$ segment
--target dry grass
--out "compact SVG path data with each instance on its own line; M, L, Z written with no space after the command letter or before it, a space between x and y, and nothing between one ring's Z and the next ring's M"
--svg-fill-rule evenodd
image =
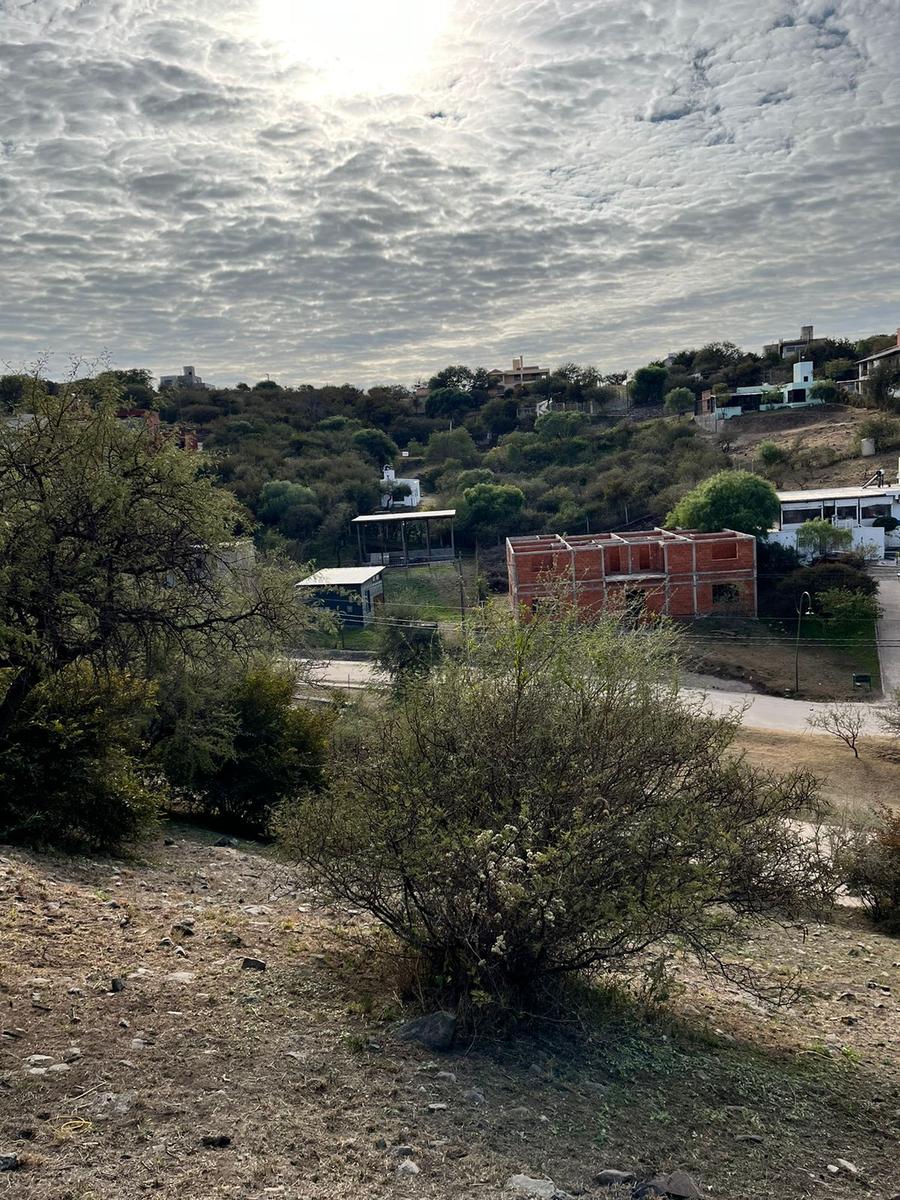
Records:
M18 1152L26 1169L0 1176L0 1194L23 1200L131 1200L135 1197L315 1200L409 1196L448 1200L499 1200L510 1173L550 1176L575 1194L614 1198L590 1186L600 1168L688 1169L717 1200L770 1200L774 1197L885 1197L898 1190L900 943L871 932L849 911L837 926L767 932L745 954L777 984L799 969L808 990L795 1006L775 1013L686 969L665 1017L641 1019L631 1007L606 1001L555 1024L534 1024L513 1041L482 1040L439 1059L391 1037L390 1020L400 1011L389 980L371 953L370 930L315 907L290 873L249 846L220 849L196 831L178 829L173 845L154 844L145 862L70 860L8 850L0 861L2 1036L0 1040L0 1153ZM24 1061L34 1053L61 1059L73 1045L82 1052L66 1072L30 1076ZM421 1173L406 1180L397 1174L398 1145L409 1145ZM839 1156L857 1164L858 1179L826 1172ZM266 959L265 973L240 969L243 954ZM231 1138L225 1149L204 1146L203 1136ZM172 928L183 919L194 920L193 937ZM110 991L112 977L125 978L124 990Z
M822 780L822 796L836 812L850 819L863 819L878 806L900 807L900 764L883 756L891 751L890 739L871 737L861 738L858 747L861 758L855 759L851 750L836 738L819 733L801 735L742 727L735 742L736 748L744 752L753 765L772 771L785 771L796 768L811 771Z

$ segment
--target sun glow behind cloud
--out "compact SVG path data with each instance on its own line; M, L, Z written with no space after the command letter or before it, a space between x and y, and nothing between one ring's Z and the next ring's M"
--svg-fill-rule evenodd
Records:
M288 59L305 65L315 72L313 90L332 95L379 94L408 91L428 68L449 20L450 0L259 0L260 36L277 47Z

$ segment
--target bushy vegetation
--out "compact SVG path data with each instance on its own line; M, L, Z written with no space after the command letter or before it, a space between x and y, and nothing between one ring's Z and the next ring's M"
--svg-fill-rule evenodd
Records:
M744 471L723 470L706 479L681 499L666 517L667 527L714 531L730 529L764 538L780 516L780 506L776 492L769 482L750 472Z
M872 827L858 833L841 851L840 866L844 873L848 890L859 898L872 920L883 925L890 932L900 933L900 816L886 808L881 808Z
M612 617L584 627L562 606L552 605L528 624L518 624L503 606L489 609L460 652L409 683L393 705L369 709L335 726L325 791L282 808L281 828L284 847L307 865L322 893L369 912L421 957L429 981L452 998L478 990L503 999L534 1002L572 973L645 972L653 959L679 946L713 967L749 924L783 912L797 913L819 894L822 877L810 843L791 822L814 804L813 780L799 773L780 779L751 770L730 748L739 718L711 718L679 694L675 680L675 634L664 625L628 629Z

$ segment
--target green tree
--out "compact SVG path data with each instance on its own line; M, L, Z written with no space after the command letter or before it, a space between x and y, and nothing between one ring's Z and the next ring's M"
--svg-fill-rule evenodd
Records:
M834 383L822 380L814 383L812 387L808 390L808 398L812 400L818 400L829 404L838 403L840 399L840 394L839 390Z
M430 418L446 417L455 420L462 418L471 408L470 394L455 388L445 387L432 391L426 399L425 409L426 415Z
M430 393L445 388L465 392L471 390L474 381L475 375L471 369L463 365L451 365L438 372L429 379L428 386Z
M458 517L461 530L474 532L475 537L496 536L498 540L514 530L525 503L525 496L520 488L506 484L479 483L463 491L463 503Z
M821 517L804 522L798 529L796 535L797 550L810 553L819 558L825 558L828 554L850 549L853 539L852 530L834 525Z
M371 461L379 468L392 463L399 455L399 449L395 441L381 430L373 428L364 428L353 433L351 440L354 447Z
M827 378L832 380L849 379L856 377L856 365L854 359L841 357L831 360L823 365L823 375Z
M297 674L285 665L252 664L247 670L237 670L227 661L210 670L207 664L168 678L152 730L154 763L159 764L180 802L216 818L243 832L266 833L272 811L283 801L303 789L318 788L322 779L330 712L313 711L296 703Z
M771 483L748 471L722 470L700 483L679 501L666 518L666 526L672 528L687 528L709 531L732 529L764 539L780 515L780 503Z
M441 659L443 652L443 644L439 628L436 623L417 620L413 612L395 608L389 618L381 618L376 623L376 660L382 668L392 676L395 691L402 691L412 679L430 670Z
M379 479L378 484L381 494L382 506L387 509L391 509L398 500L403 500L410 496L412 490L409 484L401 481Z
M361 720L343 721L335 729L331 769L325 791L281 810L284 845L302 861L323 894L363 908L421 957L425 972L453 1000L475 988L519 1003L540 1000L563 976L648 971L653 949L679 945L712 969L752 922L806 908L821 883L813 845L798 823L814 798L812 778L798 773L782 778L754 771L731 747L740 718L714 718L678 693L675 634L668 626L630 631L611 617L580 625L568 607L550 600L547 610L520 624L504 605L490 606L459 655L445 656L433 670L409 682L392 706L372 706Z
M260 491L257 515L264 523L277 527L284 537L292 539L302 539L310 536L320 523L322 514L315 494L308 486L284 480L274 480L264 483Z
M864 392L867 402L873 407L893 413L900 412L900 367L887 363L883 363L871 369L864 385Z
M782 446L772 441L763 441L757 448L756 457L758 462L763 468L768 469L788 463L790 459L789 452Z
M274 564L254 562L236 536L242 517L234 498L211 482L198 458L116 420L114 394L87 411L70 392L41 401L36 420L20 427L0 424L0 666L7 684L0 705L0 748L24 703L38 685L77 663L147 672L166 659L201 657L217 650L241 655L260 646L278 647L299 636L309 621L293 594L293 576Z
M665 407L667 412L680 415L694 410L695 400L694 394L688 387L677 387L668 391L665 396Z
M451 431L435 431L429 438L425 452L425 462L437 464L450 459L456 460L463 467L474 467L478 465L480 456L470 433L465 428L457 428Z
M635 406L653 406L662 405L666 389L667 375L666 367L652 364L636 370L629 384L629 394Z

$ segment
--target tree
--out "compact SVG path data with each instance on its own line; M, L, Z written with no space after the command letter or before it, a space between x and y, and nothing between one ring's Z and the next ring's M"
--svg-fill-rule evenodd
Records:
M839 380L855 377L856 373L856 365L854 359L848 357L834 358L823 365L823 374L827 379L834 380Z
M717 473L702 482L679 501L666 518L665 526L673 528L690 528L710 532L728 528L750 534L764 539L780 515L780 503L772 484L751 472L725 470Z
M412 490L409 484L401 481L380 479L378 483L381 493L382 508L391 509L396 501L405 499L410 496Z
M869 625L880 617L882 611L875 596L838 587L825 589L818 594L818 604L823 614L832 621L838 632L844 634L851 634L859 630L861 626Z
M321 522L321 512L315 493L306 485L283 480L274 480L264 483L260 491L257 514L262 522L277 527L285 538L298 539L308 538Z
M796 542L798 550L810 553L819 558L825 558L828 554L848 549L852 546L853 536L851 529L836 526L824 518L815 518L801 524L796 534Z
M440 659L443 653L443 643L437 623L416 620L414 613L395 608L390 618L381 618L376 623L376 661L393 679L395 693L404 689L411 679L430 670Z
M654 365L650 365L636 370L629 384L629 394L635 406L653 406L662 405L667 382L667 372L665 367Z
M473 467L478 465L480 456L470 433L465 428L458 428L451 431L439 431L432 434L428 441L425 453L425 460L430 463L441 463L449 459L455 460L463 467Z
M0 424L0 669L5 686L0 705L0 751L19 712L36 687L80 662L100 672L112 668L151 674L156 663L227 651L239 657L260 647L281 648L287 640L300 637L311 621L293 595L294 576L274 563L254 563L247 543L235 542L242 512L233 497L206 478L199 458L115 419L116 395L106 395L96 408L86 408L66 389L61 396L42 400L35 421L19 427Z
M808 391L808 398L812 400L818 400L829 404L838 403L840 399L840 392L833 382L823 381L816 381Z
M837 864L844 877L848 892L859 897L865 910L873 921L884 925L888 933L900 932L900 817L887 806L882 805L877 808L874 823L870 828L859 831L854 839L842 851Z
M783 446L771 441L763 441L757 448L756 458L761 467L768 469L787 463L789 459L789 453Z
M302 790L320 787L325 761L326 737L332 713L312 710L296 703L297 673L283 664L276 667L260 661L241 671L226 661L180 672L168 679L152 729L153 762L161 767L180 802L227 823L242 832L267 833L271 813L279 803Z
M515 429L518 423L518 406L515 400L501 397L495 397L487 402L481 410L480 414L482 422L492 441L495 441L498 437Z
M813 729L818 729L837 738L851 749L855 758L859 759L858 740L866 725L866 716L861 706L852 704L834 704L808 718L807 724Z
M681 415L688 412L693 412L695 403L695 395L688 387L677 387L668 391L665 396L665 407L667 412Z
M499 538L514 530L515 524L524 507L525 496L520 488L506 484L479 483L463 491L463 502L459 516L460 529L474 532L476 538L491 535Z
M396 443L385 433L381 430L373 428L364 428L354 433L351 439L353 446L379 467L392 463L399 456L399 449Z
M446 417L456 421L461 418L471 409L471 401L470 394L455 388L445 387L431 392L426 400L425 409L426 415L430 418Z
M475 377L473 372L467 367L463 365L451 365L438 372L429 379L428 386L430 393L444 388L466 392L472 388Z
M445 656L431 672L411 681L392 706L370 707L362 720L344 721L335 728L331 771L325 791L282 810L283 844L304 863L321 893L370 913L420 956L427 976L453 1001L476 988L507 1001L538 1002L562 978L577 973L647 971L653 949L678 944L709 967L722 966L727 948L752 922L805 908L820 879L811 842L796 823L814 798L812 777L796 772L782 779L754 770L729 750L740 719L711 717L677 691L676 634L666 626L628 630L609 616L592 625L579 624L570 607L551 601L527 623L518 623L505 605L489 606L459 655Z
M865 382L864 393L869 404L876 408L893 413L900 412L900 367L887 363L882 363L871 370Z

